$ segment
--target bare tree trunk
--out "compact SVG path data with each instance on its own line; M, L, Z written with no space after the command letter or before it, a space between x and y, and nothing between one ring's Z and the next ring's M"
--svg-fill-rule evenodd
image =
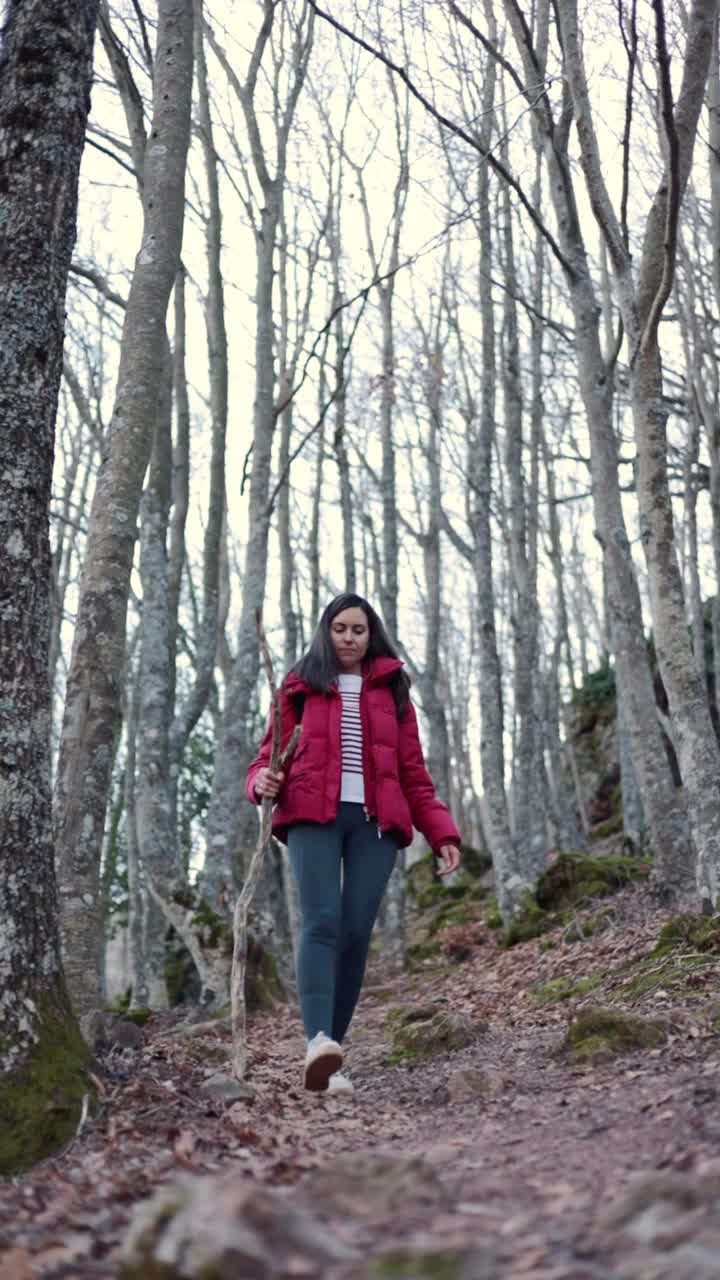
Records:
M97 5L89 0L79 11L65 0L28 0L5 8L0 46L0 180L3 238L12 251L0 254L0 468L5 493L0 508L0 647L5 658L0 668L0 969L0 1175L11 1176L62 1146L76 1129L85 1088L86 1053L69 1002L60 960L57 889L53 859L50 774L51 696L48 661L51 576L49 517L56 414L61 373L66 288L76 228L79 169L88 111Z
M600 339L600 315L576 203L568 155L569 116L566 109L560 121L553 120L547 101L530 92L535 122L548 167L550 189L557 216L560 243L568 266L566 277L575 323L575 345L581 393L590 431L596 534L603 548L613 645L619 688L625 704L633 756L654 853L657 880L667 893L683 893L692 882L692 854L682 798L676 794L655 712L655 700L644 635L640 597L625 525L618 479L617 443L612 422L613 362L604 360ZM528 33L515 0L506 0L506 10L524 67L527 85L536 84L537 66Z
M149 1007L145 946L145 918L148 897L143 882L138 847L136 793L137 727L139 703L139 677L134 675L130 682L126 723L125 823L125 830L127 857L128 907L128 941L129 975L131 990L131 1007Z
M274 259L282 209L288 141L296 106L303 84L312 43L313 15L307 12L292 34L293 52L292 72L287 99L277 110L275 172L272 176L259 127L254 96L263 56L271 36L277 10L271 0L264 0L264 18L251 58L246 84L241 83L209 27L207 36L239 100L248 129L256 178L261 188L263 204L256 221L256 280L255 395L252 462L248 510L248 529L236 657L224 707L207 827L207 859L203 882L205 891L213 901L245 868L236 863L240 855L253 847L247 840L256 824L255 817L241 802L242 780L253 750L250 710L258 679L259 667L255 620L265 598L270 515L270 484L275 423L275 348L273 295Z
M486 164L478 167L478 211L479 255L478 286L482 326L479 425L468 432L468 520L472 534L477 588L476 611L480 661L481 761L487 832L491 850L499 904L505 923L509 923L523 889L527 884L518 869L505 788L504 749L504 720L501 671L496 632L493 557L490 514L496 406L496 343L492 288L494 234L492 229L489 173ZM483 93L482 146L489 147L492 141L496 69L489 59ZM497 33L490 0L485 2L485 14L492 37ZM466 393L469 426L474 407L471 395Z
M713 656L715 683L715 703L720 717L720 405L719 401L717 363L711 360L714 388L712 402L704 401L702 406L710 460L710 496L713 526L713 548L716 588L712 611ZM708 162L710 175L712 274L716 314L720 314L720 60L719 37L720 19L716 16L713 32L712 49L708 82L708 129L709 133Z
M505 343L502 360L506 427L505 434L505 457L509 482L509 525L513 650L514 715L517 728L517 744L513 758L514 838L517 859L522 875L533 881L544 866L546 850L535 823L538 810L543 808L535 791L535 782L539 776L534 691L537 680L537 600L535 576L535 560L530 544L537 530L537 483L527 493L524 475L524 410L521 375L521 355L515 298L518 292L513 236L512 213L507 188L504 193L504 275L507 285L504 297L504 325ZM535 396L540 391L536 375ZM538 264L542 281L541 257Z
M692 650L698 676L704 687L706 682L705 654L704 615L701 591L698 552L697 500L698 496L697 477L697 467L699 458L700 424L695 398L691 396L688 408L688 436L686 445L683 472L684 509L685 515L685 588L689 604L689 616L692 634Z
M141 503L140 572L143 599L138 686L136 821L139 859L147 885L172 883L179 880L174 812L172 808L169 743L171 677L166 539L168 526L171 480L172 438L172 370L169 351L167 347L157 407L157 421L148 481ZM145 904L145 974L149 995L159 1008L167 1007L164 947L157 946L157 928L150 932L151 912L149 903Z
M151 447L166 342L165 319L170 291L178 266L183 227L185 166L189 135L192 82L192 0L159 0L157 55L155 61L153 123L144 162L144 228L125 315L114 413L93 500L68 683L56 788L57 861L61 893L61 917L66 949L68 981L74 1002L81 1015L90 1015L101 1004L100 965L102 926L98 888L98 868L112 758L120 721L120 698L125 660L126 613L140 495Z
M379 421L382 456L381 480L382 522L382 574L380 595L382 616L392 638L398 639L398 528L394 428L394 412L396 397L396 369L393 308L396 279L400 258L400 239L409 186L408 137L408 102L406 97L403 117L393 76L388 72L388 84L393 97L396 141L399 167L393 197L393 213L389 232L390 249L386 268L376 250L366 188L360 168L354 165L364 216L367 247L377 286L381 323L381 393ZM397 876L391 882L386 902L391 904L398 881Z
M357 580L354 539L353 500L346 440L347 418L347 397L343 294L342 279L342 215L344 184L343 148L339 149L337 189L331 196L328 218L327 236L333 272L332 310L335 314L333 333L335 357L335 390L333 448L337 463L343 536L344 584L346 591L357 591ZM330 139L327 147L330 154ZM316 619L316 610L311 616Z
M208 197L208 209L205 226L208 273L208 285L205 309L212 433L210 465L210 481L203 551L203 599L195 662L195 680L185 703L177 712L170 739L173 769L177 773L189 737L207 705L212 685L218 645L220 598L220 570L226 505L225 460L228 409L228 347L225 320L224 290L221 261L222 241L222 220L219 189L217 156L214 142L203 34L203 0L194 0L194 44L198 86L198 122L204 157Z
M646 838L646 829L641 795L633 763L632 750L628 731L623 697L619 696L616 700L616 722L619 764L621 777L623 830L625 836L635 850L639 852L644 850Z
M565 65L581 149L581 158L589 197L608 248L615 278L617 295L630 348L630 394L638 453L637 490L658 662L669 701L675 747L688 803L688 812L697 855L697 886L701 898L717 903L720 892L720 751L711 723L707 702L693 662L676 548L667 471L666 407L663 398L663 376L658 334L659 323L672 286L676 254L677 218L689 175L698 122L708 75L718 0L698 0L688 20L683 76L677 108L673 107L662 1L654 1L659 84L659 107L665 141L665 172L648 214L636 283L629 249L608 194L602 172L584 68L575 0L561 0L558 7ZM693 864L686 846L672 852L662 871L670 889L686 887Z

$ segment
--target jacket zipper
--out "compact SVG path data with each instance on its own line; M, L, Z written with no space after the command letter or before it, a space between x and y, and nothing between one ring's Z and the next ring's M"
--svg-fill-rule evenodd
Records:
M366 697L365 680L363 680L360 699L361 715L362 742L363 764L363 780L365 792L367 793L367 775L369 771L366 767L367 753L367 749L369 737L369 716L367 715L365 697ZM373 820L365 802L363 806L366 821L369 822ZM378 839L382 839L382 833L380 828L379 821L376 821Z

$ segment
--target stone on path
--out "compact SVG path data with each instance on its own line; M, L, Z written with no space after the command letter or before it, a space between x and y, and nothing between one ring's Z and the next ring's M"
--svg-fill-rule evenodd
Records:
M328 1161L324 1166L311 1172L303 1182L301 1194L306 1203L313 1204L324 1215L347 1215L353 1218L382 1217L396 1213L409 1203L417 1206L426 1203L438 1210L448 1205L448 1193L436 1173L421 1156L387 1154L380 1151L367 1150L337 1157Z
M220 1071L214 1073L204 1080L199 1086L200 1092L218 1101L230 1103L242 1100L251 1101L255 1096L255 1090L248 1084L238 1080L230 1073Z
M720 1167L703 1175L695 1173L654 1172L638 1177L625 1191L622 1198L600 1221L593 1242L603 1260L610 1253L613 1258L613 1280L717 1280L720 1275Z
M312 1277L325 1275L330 1264L353 1259L353 1251L330 1234L308 1208L277 1189L248 1184L236 1173L214 1177L185 1176L160 1190L136 1208L123 1250L118 1274L124 1280L143 1280L162 1275L163 1280L238 1280L287 1280L291 1277Z

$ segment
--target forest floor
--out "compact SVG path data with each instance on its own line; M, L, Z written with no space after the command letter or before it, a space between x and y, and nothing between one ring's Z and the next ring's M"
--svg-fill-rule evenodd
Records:
M304 1041L294 1007L280 1006L251 1023L249 1080L254 1097L223 1101L206 1093L208 1077L228 1058L229 1032L224 1023L187 1032L181 1011L151 1017L134 1047L116 1048L97 1064L98 1105L67 1152L0 1188L0 1280L58 1277L93 1280L120 1275L120 1249L137 1203L176 1178L211 1174L240 1197L255 1238L256 1264L203 1274L236 1277L315 1276L344 1280L515 1280L709 1280L720 1275L720 1005L717 956L703 957L680 989L673 966L650 956L666 917L645 886L634 885L614 897L610 928L581 942L565 943L560 933L505 950L490 929L475 927L469 957L387 981L376 956L346 1049L355 1094L317 1097L299 1087ZM624 1009L661 1019L668 1035L661 1046L612 1057L600 1053L590 1065L577 1064L560 1050L569 1022L587 1004ZM477 1034L470 1047L407 1065L388 1063L388 1014L417 1004L471 1019ZM643 992L625 995L636 964L642 963ZM132 1275L176 1275L142 1268ZM220 1193L213 1208L220 1232ZM571 993L544 1004L550 993Z

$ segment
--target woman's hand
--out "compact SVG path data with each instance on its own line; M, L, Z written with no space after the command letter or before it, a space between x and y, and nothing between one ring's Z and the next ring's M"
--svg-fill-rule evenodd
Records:
M447 875L457 870L460 864L460 849L455 845L447 844L440 847L437 853L437 857L444 864L438 868L438 874L442 876Z
M285 781L285 774L281 771L274 772L267 768L263 767L258 772L254 788L257 795L261 798L268 798L275 799L278 795Z

